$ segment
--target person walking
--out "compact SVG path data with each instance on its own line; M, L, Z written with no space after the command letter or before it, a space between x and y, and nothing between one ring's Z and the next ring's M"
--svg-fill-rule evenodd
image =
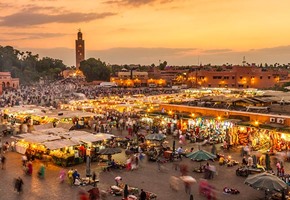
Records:
M39 170L38 175L40 178L44 178L45 174L45 168L44 164L41 164L41 166Z
M27 169L26 173L29 175L32 175L33 170L33 166L31 161L30 160L27 164Z
M59 174L60 182L61 183L63 183L65 179L65 175L66 173L64 169L61 169Z
M72 186L73 184L74 179L73 178L73 173L74 173L73 169L70 169L67 174L69 184Z
M140 199L141 200L146 200L147 199L147 195L146 192L142 189L141 188Z
M96 185L97 180L96 182L96 180L97 176L96 178L96 173L94 171L92 175L93 186L95 187Z
M6 159L6 158L3 154L1 157L1 166L2 170L5 169Z
M19 194L22 192L22 187L24 183L22 179L20 178L22 177L18 177L15 181L15 186L14 186L16 190Z
M116 178L115 176L115 180L116 186L120 187L119 186L122 180L122 177L121 176L117 176Z
M100 193L99 188L95 187L94 187L86 192L90 193L89 194L89 200L99 200L100 198Z

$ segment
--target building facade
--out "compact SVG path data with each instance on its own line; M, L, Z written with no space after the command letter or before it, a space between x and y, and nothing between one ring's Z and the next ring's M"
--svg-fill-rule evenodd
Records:
M187 77L187 84L193 87L209 87L216 88L220 87L237 88L251 88L264 89L273 87L279 85L280 81L287 79L289 73L285 70L273 69L265 69L260 67L252 66L221 66L218 70L210 69L204 69L201 67L195 69L195 71L189 73Z
M131 70L132 71L122 71L117 73L117 77L111 77L110 81L113 82L115 82L118 86L133 87L147 86L148 78L148 72L143 72Z
M77 40L75 42L76 58L76 70L79 71L80 64L85 58L85 42L82 37L82 33L79 29L79 32L77 34Z
M149 79L151 83L155 83L157 85L163 86L168 85L170 86L176 84L176 81L180 78L185 78L186 80L186 76L189 70L185 69L174 69L170 68L162 70L161 70L154 68L154 69L148 72Z
M9 72L0 72L0 79L1 83L0 90L0 94L2 94L3 90L10 88L18 89L19 87L19 78L13 78L11 77L11 73Z

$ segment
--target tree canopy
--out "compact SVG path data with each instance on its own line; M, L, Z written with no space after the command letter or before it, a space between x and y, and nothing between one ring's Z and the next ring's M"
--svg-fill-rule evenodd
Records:
M86 60L85 60L80 63L80 69L86 77L86 81L91 82L95 80L109 81L111 72L109 68L104 61L103 63L100 59L90 58Z
M50 58L49 57L39 58L39 54L32 54L32 52L26 51L27 52L22 52L10 46L0 46L0 71L11 72L11 76L19 78L21 84L30 84L40 79L40 77L47 79L53 80L58 78L60 74L66 67L61 60Z

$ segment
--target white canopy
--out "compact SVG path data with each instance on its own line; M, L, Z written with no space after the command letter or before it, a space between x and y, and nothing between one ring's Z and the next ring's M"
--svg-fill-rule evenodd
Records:
M51 150L59 149L62 148L72 146L79 145L80 143L74 140L64 139L60 139L62 140L50 141L42 143L45 147Z
M52 141L61 139L61 137L52 135L33 135L32 133L32 135L25 137L23 137L24 140L28 142L37 143L42 143L48 141Z

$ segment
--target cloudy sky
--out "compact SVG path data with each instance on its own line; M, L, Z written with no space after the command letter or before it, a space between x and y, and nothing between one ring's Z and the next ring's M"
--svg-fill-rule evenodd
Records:
M200 63L205 64L209 63L216 64L230 63L235 64L241 64L244 56L249 63L290 63L290 1L260 0L18 0L8 1L0 0L0 46L9 45L24 51L29 50L36 54L61 59L69 66L75 65L74 47L77 32L79 28L82 30L86 48L86 58L94 57L111 64L151 64L166 60L169 65L194 65Z

